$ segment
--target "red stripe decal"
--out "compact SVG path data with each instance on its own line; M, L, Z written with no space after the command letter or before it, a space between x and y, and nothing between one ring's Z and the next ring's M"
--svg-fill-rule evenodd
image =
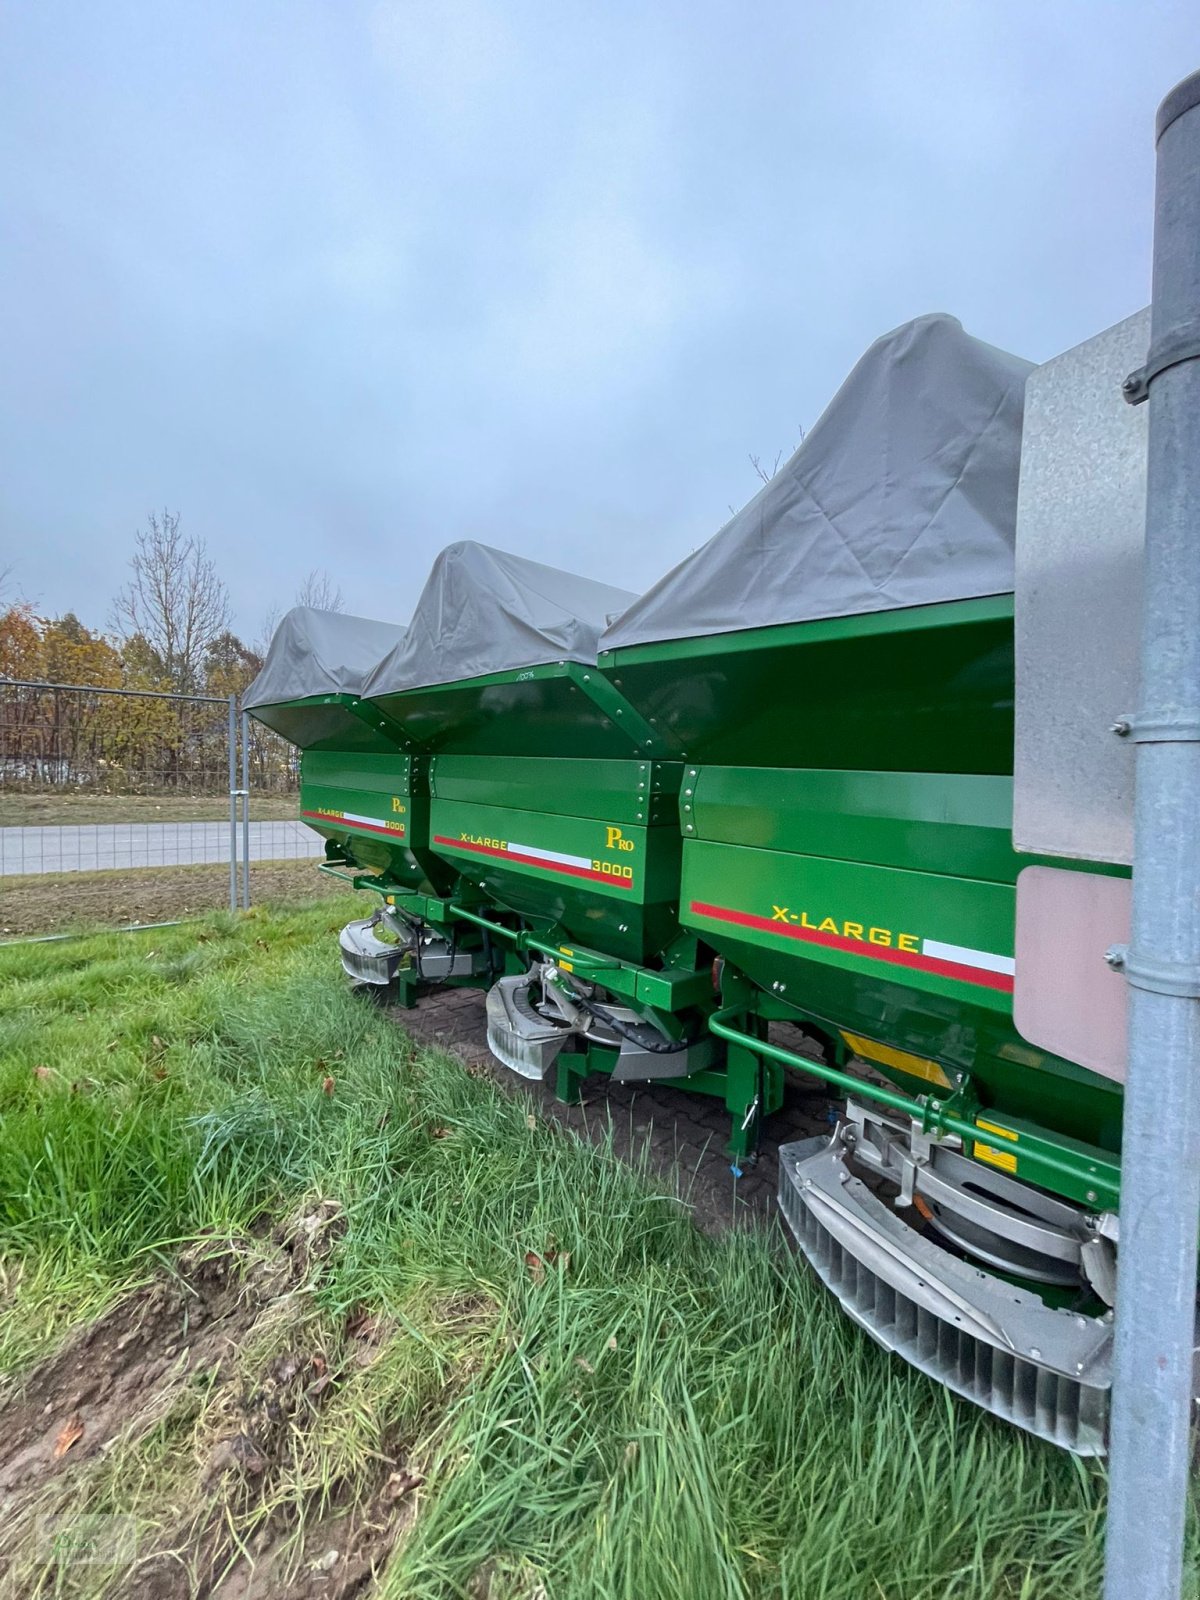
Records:
M554 872L603 883L608 886L626 889L633 889L633 880L614 877L594 870L563 863L554 862L516 852L435 835L432 843L452 849L471 852Z
M404 838L405 825L372 824L315 810L302 810L302 816L327 825L370 831L396 839Z
M870 944L863 941L790 924L784 924L774 919L694 901L690 905L691 912L699 916L796 939L857 956L879 960L940 976L983 986L1009 993L1013 992L1014 981L1011 975L928 956L917 952Z

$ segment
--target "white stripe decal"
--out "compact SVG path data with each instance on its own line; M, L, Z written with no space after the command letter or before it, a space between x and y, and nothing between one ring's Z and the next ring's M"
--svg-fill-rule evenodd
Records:
M344 820L384 829L390 831L399 831L403 828L403 824L397 824L375 817L365 816L343 811L342 816Z
M592 859L522 844L509 840L506 846L508 852L556 863L590 870L592 866Z
M930 957L1011 976L1015 974L1015 962L1014 958L925 938L922 942L922 953Z

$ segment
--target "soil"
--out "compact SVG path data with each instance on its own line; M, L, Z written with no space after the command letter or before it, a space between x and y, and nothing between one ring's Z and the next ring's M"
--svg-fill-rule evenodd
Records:
M482 989L434 989L409 1010L392 1004L392 992L364 989L362 999L382 1006L398 1026L419 1042L451 1051L463 1060L467 1071L525 1099L543 1118L574 1130L581 1137L601 1146L610 1144L617 1156L636 1167L644 1162L681 1198L697 1228L712 1235L777 1218L778 1147L787 1141L830 1135L835 1104L821 1080L788 1070L785 1076L783 1107L764 1122L759 1152L735 1169L724 1150L732 1127L722 1100L660 1084L616 1083L601 1076L587 1080L580 1103L568 1106L556 1099L553 1071L540 1081L518 1077L492 1055L486 1043L486 999ZM790 1024L772 1023L771 1039L801 1055L819 1053L813 1043Z
M116 928L178 920L229 905L229 867L221 863L208 865L0 877L0 940L50 935L87 928ZM251 862L251 903L269 900L310 900L344 892L344 885L318 872L315 860Z
M334 1497L325 1513L310 1520L299 1552L293 1536L295 1507L266 1519L248 1555L230 1542L223 1506L232 1497L242 1506L263 1503L290 1459L296 1431L310 1425L339 1375L304 1347L277 1354L249 1391L235 1358L267 1318L278 1322L282 1299L319 1278L322 1260L341 1227L340 1207L327 1201L282 1225L263 1242L202 1242L179 1259L176 1272L129 1294L21 1381L0 1383L0 1574L0 1596L12 1600L26 1592L30 1569L22 1570L48 1509L70 1526L71 1479L114 1446L144 1437L190 1389L204 1388L207 1413L222 1419L222 1434L197 1466L192 1509L157 1547L136 1549L136 1563L120 1580L119 1593L130 1600L317 1600L347 1600L366 1591L416 1514L416 1491L421 1481L398 1449L381 1454L374 1484L351 1505ZM355 1361L371 1360L393 1329L372 1327L367 1341L355 1334Z

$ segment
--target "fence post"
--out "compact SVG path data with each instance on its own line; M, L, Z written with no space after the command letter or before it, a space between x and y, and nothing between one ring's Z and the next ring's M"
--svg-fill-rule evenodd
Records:
M238 907L237 860L237 704L235 695L231 693L228 697L228 740L230 848L229 864L230 876L230 911L236 912Z
M1125 381L1126 399L1149 402L1140 711L1113 729L1136 742L1132 935L1124 969L1130 986L1128 1075L1125 1094L1105 1585L1106 1600L1176 1600L1181 1591L1193 1370L1200 1179L1200 631L1200 181L1200 72L1174 88L1159 107L1151 337L1146 367Z
M249 806L250 793L249 768L248 717L244 709L241 713L241 750L242 754L241 781L243 816L242 889L242 904L245 909L250 909L250 829Z

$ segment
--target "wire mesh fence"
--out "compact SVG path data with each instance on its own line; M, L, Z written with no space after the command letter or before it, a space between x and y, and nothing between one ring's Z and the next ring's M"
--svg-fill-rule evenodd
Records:
M248 906L252 898L320 892L324 882L312 867L322 844L297 818L298 766L293 748L240 713L232 697L182 695L157 691L6 680L0 683L0 938L35 936L87 924L118 926L170 921L216 906Z

